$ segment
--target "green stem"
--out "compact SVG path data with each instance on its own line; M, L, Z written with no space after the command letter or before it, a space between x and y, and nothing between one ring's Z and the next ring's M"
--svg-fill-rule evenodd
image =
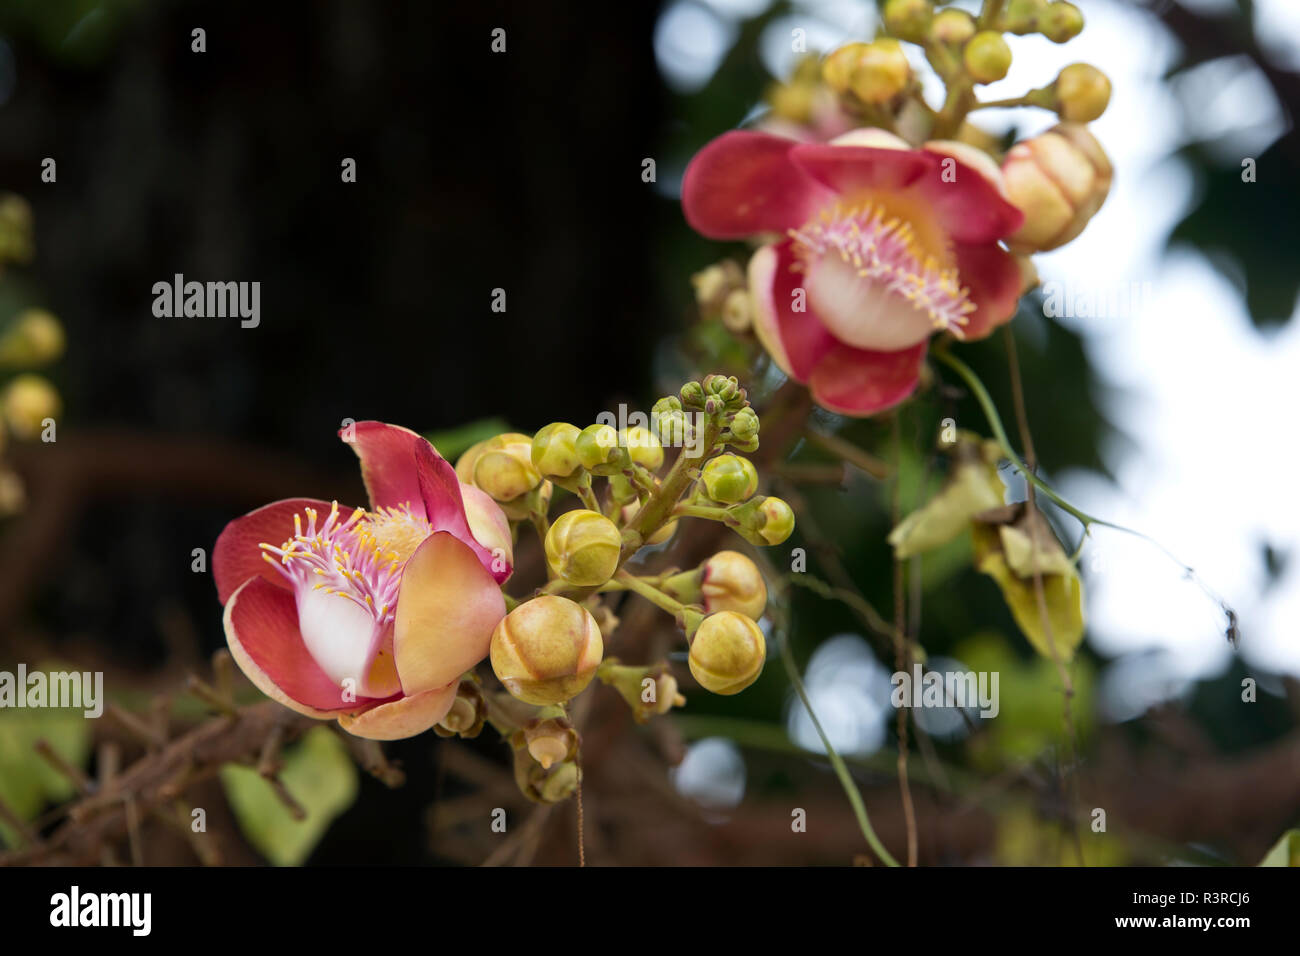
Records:
M715 417L711 417L705 426L700 447L702 451L699 456L691 456L688 449L684 447L662 482L633 518L628 529L621 564L635 553L643 542L653 536L667 520L693 478L692 474L693 466L703 462L714 449L723 427Z
M626 571L621 569L615 574L615 580L625 588L636 593L658 607L677 618L684 618L687 611L687 607L651 585Z
M835 750L816 715L800 676L789 644L786 627L777 627L780 651L787 674L812 722L841 785L853 809L863 835L873 850L884 863L891 867L899 867L898 862L882 844L871 825L865 805L844 761Z

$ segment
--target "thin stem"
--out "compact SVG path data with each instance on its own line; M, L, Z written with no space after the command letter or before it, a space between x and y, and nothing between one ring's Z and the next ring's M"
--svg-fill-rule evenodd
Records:
M845 462L858 468L875 479L884 480L890 476L891 470L889 465L852 443L841 437L806 429L803 434L806 440L828 452Z
M899 706L896 717L896 730L898 742L897 770L906 830L908 867L916 867L918 860L918 841L915 815L908 775L908 733L907 710ZM906 629L906 606L904 586L904 566L895 555L893 562L894 622L892 630L896 671L909 674L911 668L911 654ZM902 453L901 418L895 413L893 425L894 467L894 479L891 494L892 523L896 527L901 520L901 465Z
M686 610L686 606L644 581L631 574L623 569L619 569L614 578L627 589L636 593L661 609L677 617L683 616Z

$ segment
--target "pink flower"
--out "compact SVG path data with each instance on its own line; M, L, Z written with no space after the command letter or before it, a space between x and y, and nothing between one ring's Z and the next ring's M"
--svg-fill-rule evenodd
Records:
M290 499L271 503L228 524L215 545L213 565L230 653L251 681L267 695L297 712L324 719L336 718L352 734L377 739L398 739L425 731L443 718L455 699L459 678L487 655L493 629L506 612L499 584L510 575L512 558L509 524L496 503L480 490L459 482L453 469L424 438L406 429L378 422L357 422L348 440L359 457L371 505L368 510L311 499Z
M945 330L962 339L981 339L1013 315L1023 286L1020 266L998 242L1016 231L1024 216L1003 195L1000 170L989 156L963 143L941 141L913 150L897 136L875 129L854 131L826 144L802 143L760 132L733 131L716 138L696 155L686 171L681 197L689 225L710 238L731 239L765 235L772 239L750 259L749 282L755 308L755 331L775 362L792 378L808 385L817 403L842 414L866 416L899 403L914 391L930 334Z

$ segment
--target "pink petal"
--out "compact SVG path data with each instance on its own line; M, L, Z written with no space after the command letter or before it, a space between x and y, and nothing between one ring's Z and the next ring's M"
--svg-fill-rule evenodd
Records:
M295 599L287 589L277 587L260 578L252 578L235 591L226 604L223 622L228 644L233 657L245 674L263 693L289 708L311 717L330 717L343 710L355 710L375 702L373 698L358 697L355 701L344 701L341 687L329 678L308 652L299 632Z
M448 532L436 532L426 539L409 559L403 572L395 618L394 653L404 693L409 696L442 687L458 678L487 656L492 632L505 613L505 603L497 583L470 547Z
M422 497L415 462L416 446L429 443L421 436L405 428L376 421L362 421L351 425L353 440L347 441L347 429L341 429L339 435L349 444L360 459L362 475L372 508L396 507L409 503L413 514L421 517Z
M907 189L927 175L938 176L938 160L926 153L882 147L821 144L800 144L790 151L792 162L828 189L852 199L856 193L880 191L891 192Z
M1014 257L995 244L970 245L957 244L955 248L961 283L968 288L968 293L977 310L969 315L963 338L967 340L976 340L987 336L997 327L1008 321L1015 313L1024 283L1023 275Z
M446 531L470 547L483 566L498 583L507 579L512 571L509 557L494 552L492 548L477 540L470 529L462 496L462 485L453 467L435 451L430 443L422 439L415 446L415 458L420 494L428 520L434 532Z
M817 364L836 344L836 340L811 310L803 284L805 274L790 270L796 261L791 240L760 249L752 259L749 268L750 287L755 301L755 330L780 367L796 381L806 382ZM803 303L805 311L794 311L798 301Z
M733 130L716 138L699 151L687 167L682 184L683 214L693 229L713 239L735 239L770 231L781 232L805 223L815 211L834 198L789 160L796 142L766 133Z
M868 416L897 404L909 396L917 385L921 365L928 343L923 342L911 348L895 352L883 352L858 349L838 343L817 366L808 382L814 399L822 407L842 414L861 417Z
M407 696L375 706L359 713L338 715L340 727L355 736L378 740L395 740L414 736L430 729L447 714L455 700L459 681L454 681L442 688L436 688L414 696Z
M305 508L315 508L323 514L329 513L332 504L317 499L296 498L273 502L228 523L217 540L212 555L213 574L221 603L225 604L233 593L250 578L260 577L277 586L287 588L284 578L264 561L260 543L267 543L278 547L294 534L294 515L302 513ZM351 513L350 509L341 508L341 512Z
M936 161L935 169L916 184L915 189L922 194L935 213L943 230L957 243L991 243L1014 233L1023 224L1024 214L1003 196L996 181L991 181L989 173L980 169L975 161L968 165L957 155L945 157L953 161L951 181L944 181L943 156L927 151Z

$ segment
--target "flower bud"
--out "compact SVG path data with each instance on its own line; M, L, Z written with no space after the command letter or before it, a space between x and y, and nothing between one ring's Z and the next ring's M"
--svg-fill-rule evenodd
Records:
M576 791L581 775L580 771L575 763L571 762L561 764L548 774L538 790L541 802L548 803L557 803L569 798Z
M702 478L708 496L716 501L728 504L735 504L749 499L757 490L758 476L754 465L747 459L730 453L717 456L703 467Z
M702 408L706 398L704 388L698 381L692 381L684 384L679 391L681 405L683 408L696 409Z
M1038 31L1048 10L1048 0L1009 0L999 22L1002 29L1017 35L1024 35Z
M1084 24L1083 16L1077 7L1067 2L1052 2L1039 20L1039 29L1044 36L1056 43L1064 43L1075 37L1082 31Z
M741 441L747 441L753 438L758 434L760 423L758 416L751 407L746 406L734 414L729 425L730 430L732 435Z
M702 314L707 317L716 316L723 308L726 300L732 291L746 287L746 277L738 262L728 259L710 266L700 272L694 274L691 278L697 304Z
M17 513L24 508L26 500L25 490L21 477L15 472L8 469L0 468L0 517L6 517Z
M436 734L443 737L459 736L468 739L477 738L486 720L487 712L486 702L475 681L463 680L458 685L457 694L449 711L433 728Z
M664 662L642 667L619 665L614 658L602 665L600 677L603 683L613 687L627 702L637 723L644 723L654 716L666 714L675 706L680 707L685 704L685 699L679 692L678 683Z
M721 313L722 321L725 327L732 332L738 334L746 332L751 328L753 319L753 301L748 290L744 288L736 288L729 293L723 303Z
M519 605L499 622L491 638L490 659L494 673L512 696L527 703L545 706L562 703L582 691L592 679L603 655L603 644L599 627L587 610L569 599L553 595L542 595Z
M813 85L801 83L774 83L768 87L765 97L770 106L773 115L800 125L807 123L811 118L817 90Z
M661 467L664 460L664 454L661 442L655 434L648 429L640 426L633 426L625 430L621 437L632 462L653 471Z
M880 38L866 45L852 71L849 82L850 89L863 102L877 104L889 101L903 90L910 76L910 66L898 40L891 38Z
M766 645L762 631L751 618L733 611L721 611L705 617L691 640L688 664L692 674L700 685L711 692L722 695L736 694L752 684L761 673L765 659Z
M585 587L599 586L607 582L617 569L621 547L621 533L611 520L594 511L578 509L564 513L551 526L545 538L545 550L548 563L553 573L568 583Z
M963 45L974 36L976 29L975 20L967 11L955 8L950 8L937 13L931 22L930 33L931 38L938 43L954 47Z
M31 366L44 364L58 358L63 352L65 345L65 335L62 326L52 314L42 309L29 309L21 313L0 340L0 365L17 366Z
M14 377L3 393L3 413L15 438L32 440L42 432L44 419L57 417L62 407L58 392L44 377L30 372Z
M531 461L531 443L519 442L483 451L475 463L472 483L499 502L508 502L520 497L539 485L543 479Z
M888 0L884 8L884 21L890 33L899 38L914 43L922 43L933 14L933 6L931 0Z
M554 804L569 798L577 788L580 772L575 762L568 760L553 765L549 770L542 767L525 746L521 745L514 748L514 771L516 782L523 795L533 802L545 804Z
M626 451L620 446L618 433L612 426L604 424L594 424L583 429L576 438L575 445L579 460L583 467L595 474L606 476L620 472L628 458Z
M1009 200L1026 215L1021 228L1007 241L1011 251L1020 255L1057 248L1077 236L1103 203L1109 191L1112 175L1111 166L1099 143L1083 125L1060 124L1042 135L1016 144L1008 153L1002 167L1006 194Z
M1111 94L1111 83L1105 74L1090 64L1074 63L1062 69L1054 85L1058 114L1066 121L1084 123L1097 119L1106 111Z
M554 478L568 478L581 466L576 447L576 441L580 431L576 426L563 422L556 422L547 425L537 432L532 439L530 457L532 464L542 476Z
M725 550L715 554L701 565L700 590L701 601L706 612L733 611L754 619L760 618L765 611L767 602L767 589L761 573L752 560L737 551Z
M31 207L26 200L15 194L2 194L0 198L0 263L7 262L28 263L34 255L34 249Z
M664 523L660 528L644 541L644 545L657 545L665 543L673 537L678 526L677 518ZM633 502L623 507L621 516L624 526L628 525L638 512L641 506L639 502Z
M963 54L963 60L967 71L976 82L984 84L995 82L1004 78L1010 68L1012 57L1010 48L1000 32L992 30L985 30L977 33L967 42Z
M837 93L847 92L855 69L868 44L860 41L846 45L834 51L823 61L822 76L824 82Z
M578 734L567 719L561 717L530 721L521 731L522 741L531 756L546 770L563 761L570 760L576 755L579 741Z
M768 496L759 504L759 513L764 518L758 532L760 537L769 545L777 545L789 538L794 528L795 520L793 511L785 501L776 497Z

